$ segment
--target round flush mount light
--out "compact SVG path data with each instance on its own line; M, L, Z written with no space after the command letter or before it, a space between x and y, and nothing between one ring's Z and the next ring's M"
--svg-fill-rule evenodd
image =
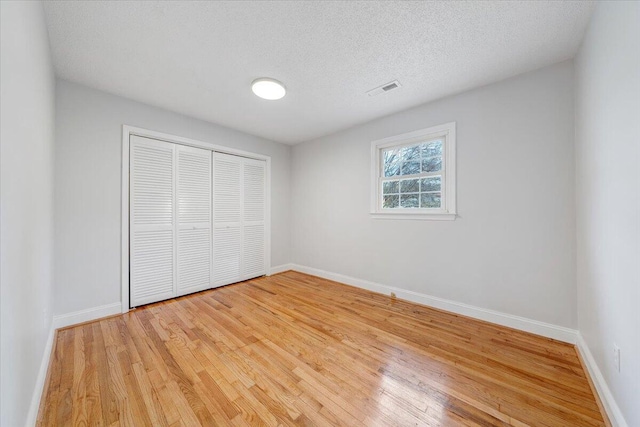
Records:
M274 79L268 78L260 78L252 81L252 90L254 94L261 98L269 100L276 100L280 99L284 97L286 93L286 89L282 83Z

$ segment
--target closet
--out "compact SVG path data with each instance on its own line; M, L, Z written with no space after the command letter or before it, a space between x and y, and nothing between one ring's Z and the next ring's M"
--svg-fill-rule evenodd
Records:
M129 163L129 306L134 307L248 279L266 274L266 165L265 161L133 135L130 135Z

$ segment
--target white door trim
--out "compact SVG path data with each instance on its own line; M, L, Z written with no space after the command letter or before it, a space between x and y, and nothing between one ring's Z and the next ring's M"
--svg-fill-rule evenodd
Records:
M192 147L207 149L213 151L266 161L266 215L265 219L266 235L266 260L265 271L269 274L271 262L271 157L242 150L159 132L127 125L122 126L122 149L121 214L121 310L123 314L129 311L129 189L129 165L130 135L135 135Z

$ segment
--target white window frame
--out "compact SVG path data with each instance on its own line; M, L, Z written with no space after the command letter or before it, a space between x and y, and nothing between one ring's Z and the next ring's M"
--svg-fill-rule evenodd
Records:
M441 125L427 128L374 141L371 144L371 216L375 219L401 219L424 220L455 220L456 214L456 122L451 122ZM391 147L400 147L412 145L441 137L444 141L443 148L442 178L443 180L441 204L441 209L429 208L382 208L382 188L383 176L382 151ZM403 179L403 176L398 176L397 179Z

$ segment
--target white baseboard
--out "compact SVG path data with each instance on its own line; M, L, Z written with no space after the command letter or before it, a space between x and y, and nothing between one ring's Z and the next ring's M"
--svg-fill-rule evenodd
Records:
M606 412L613 427L629 427L609 388L582 334L578 331L576 346L586 367Z
M90 321L109 316L121 313L122 309L121 302L117 302L115 303L107 304L102 306L81 310L61 315L54 316L53 321L54 330L77 324Z
M43 393L51 355L55 334L55 329L52 323L49 332L37 378L33 393L25 426L30 427L35 426L41 399Z
M572 329L535 320L478 307L421 293L381 284L315 268L292 264L289 269L343 283L375 292L388 295L392 292L399 298L482 320L547 337L572 344L576 344L577 331Z
M268 275L272 275L280 273L294 269L293 268L293 264L289 263L288 264L284 264L277 266L271 267Z

